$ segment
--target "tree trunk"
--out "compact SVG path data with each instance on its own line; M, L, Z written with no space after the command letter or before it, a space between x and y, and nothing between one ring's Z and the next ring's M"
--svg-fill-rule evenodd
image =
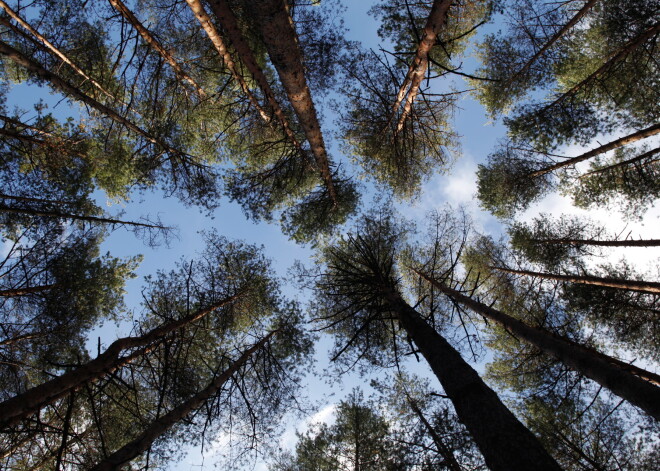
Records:
M587 245L609 247L655 247L660 246L660 239L632 240L605 240L583 239L530 239L531 242L542 244L582 245Z
M397 125L397 133L402 130L406 119L409 114L427 70L429 61L428 56L432 48L436 43L437 37L439 33L444 27L447 20L449 8L453 4L452 0L434 0L430 13L425 26L423 36L417 48L415 56L397 96L396 102L393 107L393 113L396 113L405 97L405 104Z
M393 289L385 292L385 300L398 319L402 327L426 359L454 406L458 417L471 434L482 454L489 469L493 471L544 471L548 470L557 471L561 469L536 438L511 412L501 401L495 392L485 384L478 374L444 338L440 335L411 307Z
M126 118L120 115L115 111L97 101L55 74L45 69L39 64L28 58L22 53L1 40L0 43L0 53L8 57L16 63L24 67L39 78L48 82L55 88L66 94L70 95L76 99L84 103L106 116L136 133L142 136L150 142L159 146L169 153L178 156L185 156L185 153L179 151L164 143Z
M49 210L45 210L30 208L22 208L10 207L0 203L0 213L25 214L33 216L49 217L92 222L107 224L115 224L132 226L137 227L143 227L155 229L169 229L168 227L131 221L127 221L101 217L81 215ZM0 196L3 198L6 196Z
M329 160L314 104L305 78L301 53L293 23L284 0L259 0L253 3L254 13L260 25L260 29L267 51L308 140L319 170L333 204L337 206L337 196L332 177Z
M222 387L247 361L254 352L263 347L266 343L277 331L272 331L242 354L229 368L219 375L205 388L180 405L161 417L153 421L141 435L121 448L92 468L92 471L108 471L120 469L126 464L139 455L149 449L155 440L162 435L219 391Z
M155 328L142 336L121 338L115 341L101 354L96 358L77 368L53 379L34 387L19 395L0 403L0 429L10 427L49 404L87 383L98 379L128 363L152 348L166 335L202 318L221 307L238 299L244 293L240 293L223 300L208 308L200 310L183 318ZM136 352L124 357L120 357L121 352L130 348L139 348Z
M660 124L657 124L620 138L598 147L579 156L568 159L529 174L529 177L533 178L544 175L558 169L568 166L573 165L609 151L640 140L660 133Z
M108 91L98 82L89 76L62 52L57 48L21 17L6 3L4 1L0 0L0 7L2 7L8 15L40 41L44 46L69 66L77 73L92 84L96 88L111 99L116 100L113 94ZM13 28L9 21L5 19L0 19L3 23Z
M543 329L532 327L517 319L466 296L421 272L414 270L417 274L454 300L466 306L475 312L502 325L516 336L535 346L544 352L558 359L574 370L593 380L629 402L642 409L657 420L660 419L660 376L615 359L565 338L553 334Z
M296 137L265 75L259 66L250 47L241 32L238 21L226 0L210 0L209 3L214 14L230 40L234 49L238 55L242 63L247 69L259 87L280 124L285 134L295 147L300 150L301 146Z
M660 294L660 283L612 278L605 278L593 276L561 275L521 270L516 270L507 268L491 266L490 268L503 272L547 279L590 285L622 289L653 294Z
M191 86L199 99L207 99L207 94L197 82L185 72L181 66L172 55L151 33L136 17L130 9L120 0L108 0L111 5L132 25L150 47L160 54L161 57L171 66L179 80Z
M507 82L505 88L509 86L517 78L526 72L536 60L540 57L550 48L574 26L579 22L598 1L599 0L588 0L585 4L571 19L571 20L558 31L535 53L533 57L528 60Z
M598 174L604 173L616 168L624 167L639 162L660 152L660 148L655 148L636 157L628 159L624 161L595 170L586 173L577 177L580 179L588 177L593 175ZM656 159L649 162L642 163L642 166L659 161Z
M211 20L200 0L186 0L187 3L221 57L232 76L240 86L243 92L248 98L253 107L258 111L261 117L266 123L270 122L270 118L251 91L237 69L236 65L228 51L220 34Z
M660 31L660 22L645 31L636 38L630 41L617 51L609 56L603 65L587 77L560 96L550 104L544 107L541 112L546 110L562 102L576 93L581 89L608 70L613 65L619 61L625 59L626 56L635 50Z
M31 287L11 289L0 290L0 297L12 297L21 296L38 293L51 290L58 285L51 284L47 285Z

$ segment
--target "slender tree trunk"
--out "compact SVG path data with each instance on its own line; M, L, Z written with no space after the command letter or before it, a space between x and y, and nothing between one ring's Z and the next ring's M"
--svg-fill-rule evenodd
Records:
M329 160L317 115L310 91L307 85L302 62L302 57L293 23L284 0L259 0L254 2L254 13L260 25L260 31L270 58L277 71L278 75L308 140L319 170L333 204L337 206L337 196L332 177Z
M207 94L197 82L184 71L182 67L171 54L152 34L137 18L131 10L120 0L107 0L133 27L142 37L148 45L158 53L170 66L181 81L188 84L194 91L200 100L207 99Z
M566 275L561 275L523 270L517 270L501 267L492 266L491 268L503 272L547 279L590 285L614 288L656 294L660 294L660 283L656 282L652 282L611 278L607 278L592 276Z
M532 327L523 322L473 299L455 290L419 271L413 270L420 276L449 297L466 306L475 312L502 325L515 335L561 361L571 368L596 382L644 411L660 421L660 376L620 361L570 340L553 334L543 329Z
M87 95L57 75L45 69L39 64L25 56L24 54L2 41L0 41L0 54L4 55L19 65L24 67L39 78L48 82L55 88L66 94L68 94L125 127L142 136L148 141L159 146L169 153L178 156L185 156L185 153L179 151L164 143L126 118L122 116L115 111Z
M543 108L541 111L542 112L559 104L579 91L610 68L616 63L624 59L632 52L644 44L648 40L660 32L660 22L645 31L636 38L630 41L617 51L609 56L603 65L583 80L564 93L551 103Z
M0 193L0 199L10 199L16 201L27 202L31 202L44 204L59 205L64 205L75 204L74 202L61 200L52 200L22 196L9 195Z
M248 98L253 107L258 111L261 117L266 123L270 122L270 118L266 112L261 106L255 96L253 95L244 79L238 70L220 34L211 20L200 0L186 0L187 3L221 57L232 76L240 86L243 92Z
M0 429L14 425L24 418L36 412L42 408L87 383L98 379L128 363L152 348L166 335L184 327L202 318L212 312L238 299L243 293L223 299L209 308L203 309L177 320L155 328L143 335L135 337L126 337L116 340L98 357L79 367L51 380L34 387L19 395L0 403ZM120 357L121 352L131 348L139 348L136 352L124 357Z
M0 0L0 6L4 9L7 14L26 30L39 40L45 47L73 69L77 73L92 84L96 88L111 99L116 100L113 94L108 91L97 81L88 75L62 52L57 48L34 28L28 23L4 1ZM4 19L0 21L11 26L12 26L9 21Z
M209 3L213 12L232 44L242 63L247 69L257 84L267 101L270 107L277 118L285 134L295 147L300 150L301 146L294 133L263 71L259 66L249 45L245 39L239 27L238 21L226 0L210 0Z
M536 61L540 57L581 20L598 1L599 0L588 0L585 4L571 19L571 20L558 31L535 53L533 57L528 60L507 82L506 87L507 87L528 70Z
M396 113L405 98L405 104L397 125L397 133L402 130L406 119L410 112L428 68L429 61L428 56L432 48L436 43L437 37L440 32L445 26L447 20L449 9L452 4L452 0L434 0L430 13L423 31L423 35L417 49L415 56L397 96L393 109L393 113Z
M46 285L32 287L20 288L12 289L0 290L0 297L15 297L44 292L44 291L48 291L56 287L58 285L52 284Z
M660 152L660 148L655 148L636 157L628 159L624 161L595 170L586 173L577 177L580 179L588 177L597 174L608 172L613 169L628 166L641 161L656 154L656 153ZM643 163L642 165L647 165L653 162L657 162L659 160L655 159L655 160Z
M141 435L118 450L93 467L91 471L107 471L120 469L126 464L150 448L154 441L193 411L199 407L221 389L226 382L248 361L252 354L264 346L267 341L278 331L272 331L242 354L229 368L219 375L204 389L168 413L153 421Z
M25 214L33 216L51 217L55 218L76 220L108 224L115 224L126 225L136 227L143 227L157 229L170 229L164 226L142 223L131 221L127 221L101 217L81 215L50 210L45 210L21 207L23 208L10 207L0 203L0 213Z
M440 335L411 307L395 291L388 289L384 294L385 300L405 331L426 359L454 406L459 419L467 428L481 452L489 469L493 471L557 471L561 469L536 438L511 412L501 401L495 392L485 384L478 374L444 338Z
M609 151L654 135L660 133L660 124L657 124L620 138L598 147L579 156L568 159L529 174L529 177L533 178L544 175L564 167L573 165Z
M660 246L660 239L632 240L605 240L583 239L567 239L530 239L531 242L542 244L582 245L586 245L610 247L655 247Z
M463 471L450 448L446 445L433 427L428 421L421 410L416 403L408 395L407 399L409 404L424 426L431 437L435 445L438 452L443 458L447 467L451 471Z

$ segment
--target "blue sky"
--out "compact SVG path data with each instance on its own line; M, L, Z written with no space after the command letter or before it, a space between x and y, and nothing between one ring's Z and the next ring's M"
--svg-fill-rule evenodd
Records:
M257 223L246 220L238 205L225 200L210 218L196 208L185 207L173 198L164 199L158 192L135 196L134 201L112 204L99 194L100 204L109 205L109 212L124 211L123 219L137 219L146 214L159 216L164 224L177 226L177 235L168 246L161 246L153 250L146 246L130 232L120 229L112 233L102 247L118 258L144 254L144 260L138 269L137 278L127 283L126 304L139 313L143 278L160 270L170 270L182 257L191 258L202 249L201 230L213 228L226 237L264 246L265 253L271 258L277 274L286 280L288 270L296 259L308 264L312 255L311 249L294 244L282 235L277 224ZM471 213L478 226L486 233L499 235L503 228L495 218L479 209L475 196L476 184L474 172L506 131L500 123L491 123L478 103L468 96L460 101L454 122L460 138L462 152L449 174L435 176L425 184L421 195L411 204L398 204L399 209L408 217L421 221L430 210L444 208L446 204L465 206ZM363 46L376 49L381 45L376 33L378 24L366 14L372 2L361 0L348 0L345 18L350 39L362 42ZM355 376L348 376L341 383L330 387L322 380L310 377L307 390L310 400L318 402L317 419L330 419L334 404L354 387L368 382ZM626 223L618 214L602 210L589 212L589 216L604 222L616 232L624 227L647 238L660 233L660 210L653 207L641 223ZM14 86L9 101L28 111L29 118L35 97L41 96L50 105L50 110L59 116L76 114L76 109L68 106L66 101L43 90L36 92L34 87ZM558 215L562 213L586 214L572 207L568 199L554 193L532 207L522 217L527 220L542 212ZM208 468L214 459L210 456L202 457L198 450L191 450L189 456L171 469L199 469L202 462ZM616 253L613 258L624 256L643 268L660 257L660 251ZM126 324L117 326L107 325L93 333L93 338L100 335L107 346L117 335L126 335ZM291 418L287 432L282 439L283 446L292 446L294 428L301 429L311 421ZM305 301L307 295L290 284L286 284L284 290L285 295ZM325 342L317 353L320 369L326 366ZM332 130L332 115L324 116L325 132L328 139ZM585 150L576 147L565 149L566 155L576 155ZM474 60L466 60L467 71L474 64ZM364 195L363 202L371 202L371 195ZM332 149L333 155L340 152L335 144ZM263 464L259 464L256 469L263 469Z

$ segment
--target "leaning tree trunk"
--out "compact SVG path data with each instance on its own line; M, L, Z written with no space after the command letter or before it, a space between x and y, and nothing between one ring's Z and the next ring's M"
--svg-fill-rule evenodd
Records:
M454 300L466 306L475 312L502 325L513 334L558 359L574 370L593 380L642 410L660 421L660 376L617 360L563 337L555 335L543 329L532 327L523 322L460 293L460 292L450 288L418 270L414 270L417 274Z
M646 159L660 152L660 148L655 148L638 156L625 160L624 161L594 170L581 175L577 178L582 179L594 175L608 172L616 168L625 167L642 161L641 166L644 166L654 162L658 162L658 159L650 160L647 162L642 162Z
M597 148L575 157L567 159L561 162L544 168L529 174L529 177L533 178L544 175L553 171L564 167L573 165L609 151L654 135L660 133L660 124L657 124L602 145Z
M255 16L258 21L263 39L270 58L276 70L293 108L300 122L310 146L320 173L333 204L337 206L337 196L330 168L330 164L315 107L306 80L303 66L301 53L293 23L284 0L259 0L253 3Z
M199 99L206 99L207 95L200 85L189 75L183 69L176 59L172 55L153 35L137 18L131 10L120 0L108 0L111 5L126 19L141 36L147 44L161 56L170 66L179 80L191 86Z
M596 286L607 287L654 294L660 294L660 283L656 282L652 282L611 278L607 278L592 276L562 275L522 270L517 270L501 267L492 266L490 268L507 273L518 274L525 276L536 277L553 280L577 283Z
M34 387L19 395L0 403L0 429L9 427L88 382L94 381L117 369L150 350L168 334L200 319L223 306L238 299L243 293L226 298L208 308L202 309L178 320L155 328L141 336L121 338L115 341L98 357L79 367L51 380ZM138 350L124 357L120 357L121 352L130 348L138 348Z
M418 93L419 89L428 69L429 60L428 56L432 48L436 44L437 36L444 27L447 21L449 9L453 2L452 0L434 0L431 10L423 31L423 35L417 49L415 56L397 96L393 109L393 113L396 113L405 98L405 103L397 125L397 133L403 129L405 121L411 110L414 101Z
M92 468L92 471L108 471L120 469L133 459L150 448L154 441L193 411L199 407L221 389L226 382L245 364L254 352L263 347L266 343L277 331L272 331L246 351L226 370L215 378L208 386L174 409L163 416L154 420L142 434L109 456Z
M553 107L576 94L579 91L597 78L618 62L626 58L631 53L643 45L648 40L660 32L660 23L649 28L637 37L627 43L617 51L610 55L603 65L583 80L561 95L551 103L543 108L540 112L542 112Z
M534 63L539 58L582 19L599 0L588 0L585 4L569 21L569 22L553 35L540 49L507 81L506 88L529 69Z
M530 239L530 242L547 245L557 244L560 245L585 245L609 247L655 247L660 246L660 239L641 239L637 240L633 239L627 240L607 240L585 239L577 239L562 238L558 239Z
M58 285L53 284L49 284L51 285L46 285L30 287L10 289L0 290L0 297L13 297L22 296L39 293L49 291Z
M277 118L286 136L299 151L301 146L292 129L263 71L259 66L252 50L243 35L239 26L237 19L226 0L211 0L209 3L214 14L231 42L234 49L243 64L247 69L265 97L270 107Z
M45 47L73 69L77 73L109 98L116 100L115 96L104 88L101 84L87 74L65 54L56 47L26 21L5 2L0 0L0 5L8 15L40 41ZM14 29L9 20L2 18L1 21L8 26Z
M104 224L108 224L137 227L141 227L165 230L170 228L163 226L132 221L119 220L110 218L75 214L51 210L46 210L22 207L11 207L0 203L0 213L24 214L32 216L57 218L92 222ZM0 195L0 198L5 198L8 196Z
M426 359L454 406L458 417L471 434L482 454L489 469L493 471L547 471L560 471L560 467L535 437L513 414L501 401L495 392L485 384L478 374L444 338L440 335L411 307L394 290L386 290L384 294L388 306L398 319L402 327Z

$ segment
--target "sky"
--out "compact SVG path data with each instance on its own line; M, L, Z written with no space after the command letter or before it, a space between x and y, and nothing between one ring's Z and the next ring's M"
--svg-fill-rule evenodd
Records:
M272 259L275 272L285 280L290 277L287 272L297 259L310 264L313 253L310 248L297 245L282 235L277 224L257 223L247 220L238 205L225 200L210 218L196 208L185 207L173 198L165 199L158 193L136 195L136 201L120 203L106 201L102 194L98 197L111 213L124 210L123 219L137 219L146 213L159 216L164 224L176 226L175 236L169 245L150 249L130 232L120 229L113 232L103 244L103 248L117 258L144 254L144 259L137 271L137 277L126 284L126 303L139 316L141 297L140 293L144 277L160 270L173 269L175 263L184 257L189 258L202 249L201 230L217 229L219 233L231 239L243 239L250 243L264 246L264 252ZM419 197L410 204L399 203L397 208L409 218L422 222L430 210L443 208L448 204L454 207L463 206L469 211L479 231L497 236L503 233L503 227L498 220L480 208L476 196L476 169L505 134L505 129L500 122L491 122L480 105L467 95L459 103L454 122L457 131L461 136L461 153L449 174L434 176L425 184ZM289 417L285 432L280 438L281 447L292 449L295 442L295 430L301 431L314 422L331 420L335 404L355 387L369 382L354 375L344 378L340 384L328 385L324 379L310 376L306 384L306 393L317 411L308 418ZM372 2L361 0L347 0L345 18L349 39L359 41L366 47L376 50L383 45L377 37L378 23L366 14ZM601 209L588 212L590 218L603 223L615 233L625 228L638 236L649 238L660 233L660 208L656 207L649 210L642 222L629 223L619 213ZM42 96L54 114L77 114L76 109L45 91L21 85L14 87L9 97L9 102L29 111L35 96ZM572 206L570 200L554 192L522 214L522 220L529 221L541 213L586 215L585 211ZM171 465L171 469L182 470L210 469L219 443L203 452L194 449L179 463ZM641 270L656 267L660 252L656 249L630 249L613 253L612 259L625 257ZM96 337L100 336L106 347L118 336L126 335L127 324L107 325L91 333L90 344L96 345ZM327 366L327 339L317 349L318 371ZM287 283L283 291L285 295L304 301L308 295ZM329 113L323 117L325 135L332 133L332 117ZM564 149L565 155L577 155L588 149L574 147ZM465 59L467 71L474 65L474 59ZM267 469L262 461L254 469ZM332 149L333 154L339 153L336 144ZM424 367L420 366L419 373L425 374ZM363 201L371 200L368 194Z

